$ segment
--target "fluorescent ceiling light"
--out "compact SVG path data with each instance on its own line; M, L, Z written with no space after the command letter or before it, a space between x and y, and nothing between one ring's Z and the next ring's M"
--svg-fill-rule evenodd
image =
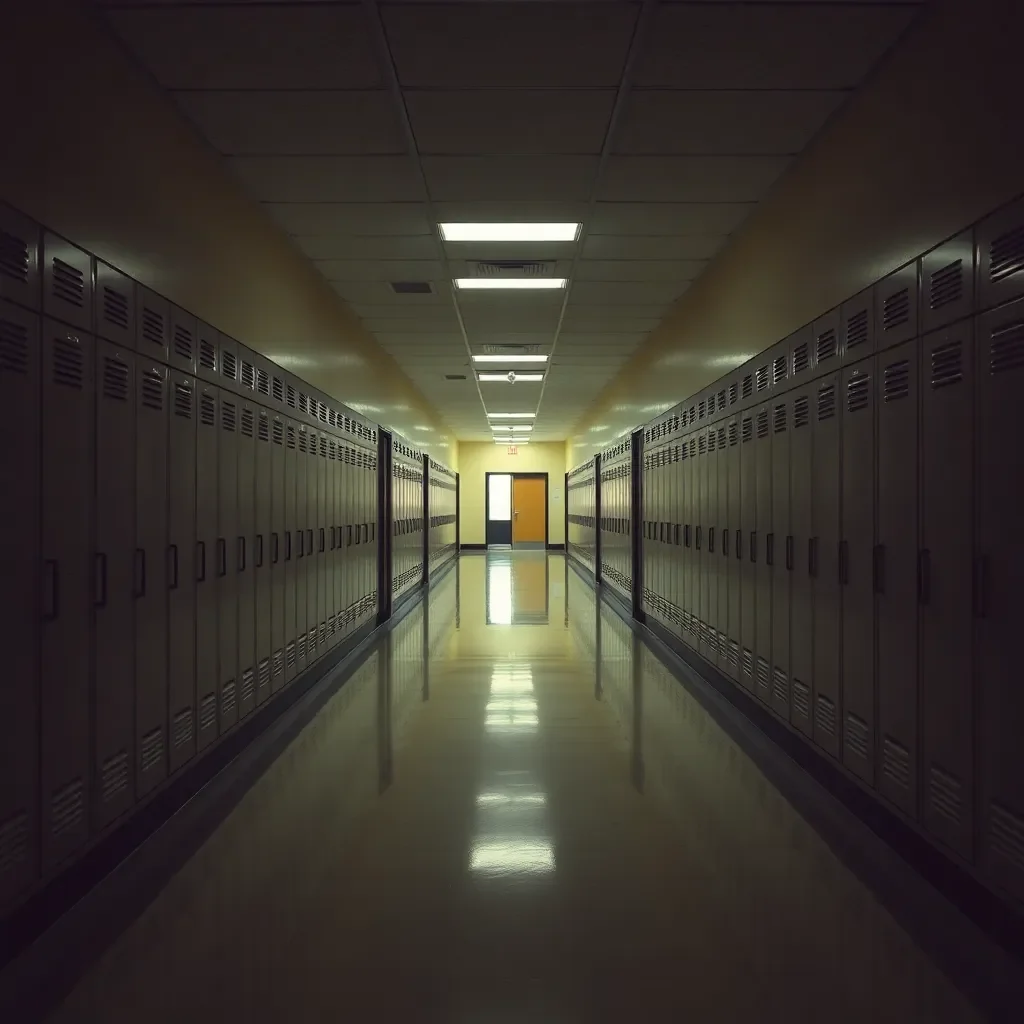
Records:
M486 415L491 419L499 418L534 419L536 414L533 412L490 412Z
M473 242L514 242L575 241L579 233L580 223L442 223L438 226L445 241Z
M478 373L478 380L482 382L504 382L508 383L517 382L538 382L544 379L544 373L518 373L514 375L514 379L510 380L510 375L506 373Z
M495 439L495 445L508 445L510 444L519 446L529 444L528 440L515 437L511 437L506 439Z
M461 290L544 290L561 289L565 287L566 278L542 278L538 277L506 278L493 278L482 277L478 278L455 278L455 285Z
M548 355L473 355L472 359L476 362L503 363L509 363L513 362L522 363L543 363L547 361L549 357Z
M534 426L532 425L510 425L502 426L500 429L507 430L514 432L531 432ZM496 425L495 430L499 429L497 426Z

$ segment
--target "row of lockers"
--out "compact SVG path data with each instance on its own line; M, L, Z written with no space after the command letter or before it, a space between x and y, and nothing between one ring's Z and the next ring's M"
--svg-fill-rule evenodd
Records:
M392 596L396 601L417 586L424 577L424 531L427 525L424 519L424 471L423 454L396 436L392 441L392 510L393 526L392 549Z
M595 567L596 549L596 518L597 514L595 468L593 461L577 467L566 475L566 548L568 553L593 572Z
M428 554L428 576L434 579L456 555L457 533L457 512L458 486L456 473L429 456L427 460L429 493L428 498L429 513L427 550Z
M599 470L600 502L600 516L597 527L600 538L600 569L602 577L628 601L631 597L633 582L632 528L633 524L632 473L631 469L632 451L632 439L628 436L603 454Z

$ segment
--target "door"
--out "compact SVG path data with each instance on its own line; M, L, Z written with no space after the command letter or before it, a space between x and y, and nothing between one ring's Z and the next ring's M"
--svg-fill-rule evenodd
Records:
M546 492L547 482L545 477L535 477L513 476L513 525L512 532L513 544L546 544Z
M218 535L218 502L219 494L218 471L219 432L218 421L218 388L204 384L200 390L196 445L196 547L195 551L196 607L195 631L196 671L196 689L198 705L197 749L202 750L216 739L218 732L217 696L218 691L219 627L219 582L217 570Z

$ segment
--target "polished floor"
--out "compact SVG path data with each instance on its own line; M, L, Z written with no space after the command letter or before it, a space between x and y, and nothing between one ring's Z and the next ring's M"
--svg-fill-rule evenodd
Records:
M494 1024L612 1021L965 1021L977 1019L968 1003L685 689L556 554L507 552L466 557L336 694L145 912L103 956L51 1019L62 1022L281 1021L410 1021Z

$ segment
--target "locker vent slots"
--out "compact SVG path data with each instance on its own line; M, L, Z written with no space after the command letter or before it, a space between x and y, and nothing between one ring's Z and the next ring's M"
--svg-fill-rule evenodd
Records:
M995 238L991 243L989 255L989 266L990 282L997 283L1024 271L1024 224L1017 226Z
M159 369L151 369L144 371L142 377L142 406L159 412L163 407L163 375Z
M127 296L109 285L105 285L103 292L103 316L106 321L128 331L130 322L129 303Z
M174 340L173 344L175 355L185 361L189 361L192 359L193 345L193 336L191 331L185 326L181 324L176 324L174 331Z
M53 379L56 384L77 389L81 389L83 385L83 358L81 349L76 338L69 337L55 339L54 354Z
M936 389L956 384L963 380L962 359L962 344L959 340L935 346L931 354L931 388Z
M52 261L52 290L54 297L80 308L84 305L84 275L81 271L58 258L54 257Z
M868 311L864 309L850 316L847 322L845 342L847 350L854 348L866 342L868 338ZM886 330L898 323L905 322L909 308L909 300L907 291L905 288L901 294L904 299L903 318L890 323L889 319L891 312L890 303L894 302L892 297L886 300L884 326Z
M991 338L990 367L990 372L994 374L1024 367L1024 321L1019 321L1000 327L994 331Z
M164 320L160 313L148 307L143 307L142 314L141 334L145 340L157 346L162 347L164 343Z
M908 288L903 288L883 300L882 330L888 331L907 322L910 315L910 297Z
M24 374L28 372L28 332L23 325L0 318L0 370L11 373Z
M111 357L104 357L103 392L105 397L120 401L127 401L129 393L129 370L127 364L118 359Z
M958 259L937 270L930 276L929 305L933 311L961 298L963 289L962 259Z
M910 391L910 377L909 362L904 359L885 368L883 385L884 395L884 400L886 403L909 397Z
M0 230L0 273L20 283L24 283L28 281L30 256L27 241Z

